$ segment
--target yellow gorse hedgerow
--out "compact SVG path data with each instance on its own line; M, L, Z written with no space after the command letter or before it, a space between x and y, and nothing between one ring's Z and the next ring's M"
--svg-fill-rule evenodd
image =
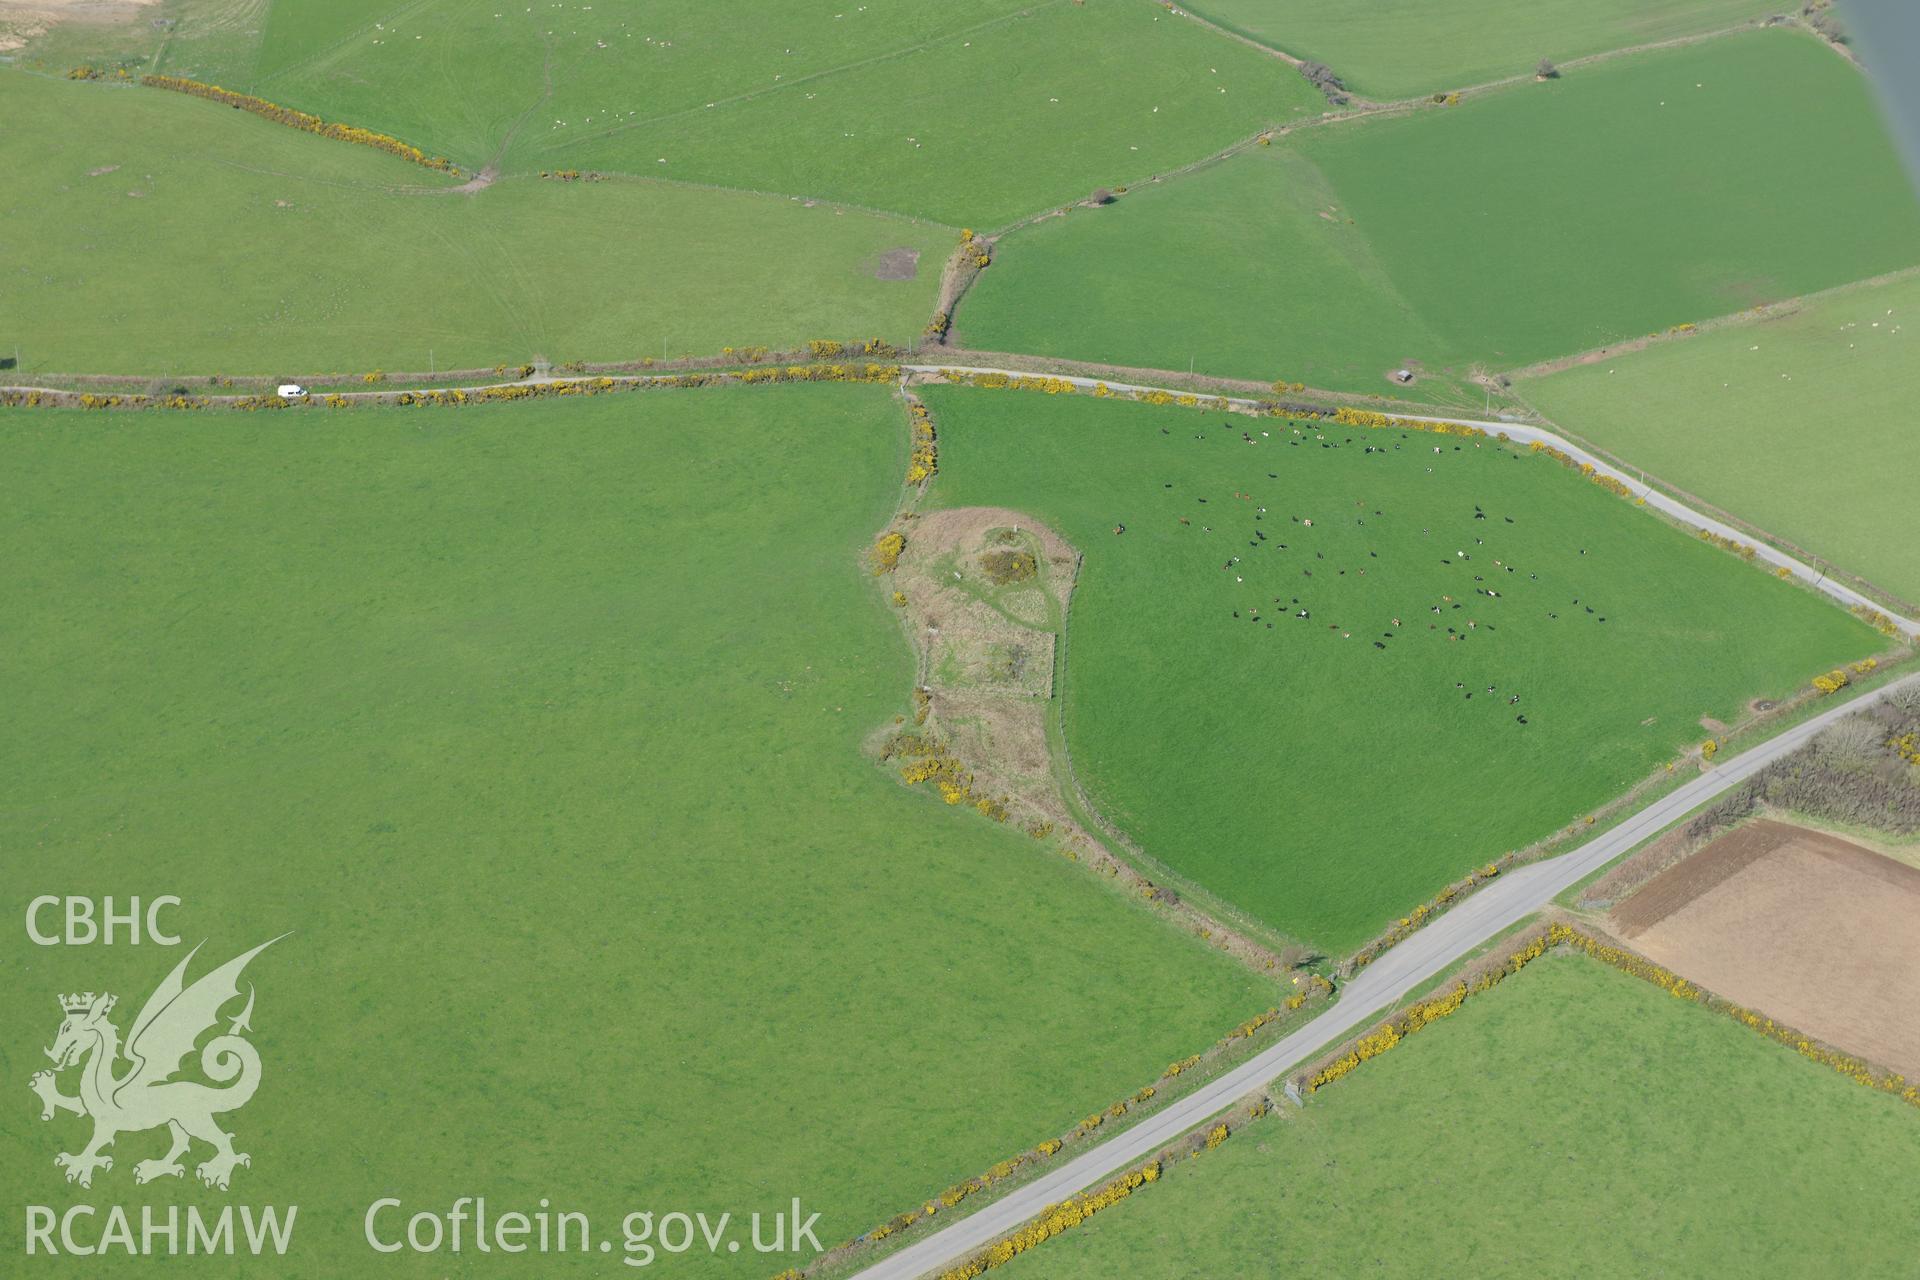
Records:
M1676 973L1628 949L1602 941L1572 925L1555 921L1506 958L1504 962L1470 982L1461 981L1444 995L1417 1004L1360 1039L1350 1051L1322 1067L1308 1079L1310 1091L1345 1076L1362 1063L1389 1050L1415 1032L1456 1011L1469 997L1485 992L1555 946L1565 945L1679 998L1719 1012L1859 1084L1892 1094L1920 1108L1920 1089L1901 1076L1827 1046L1760 1013L1718 998Z
M1735 539L1717 534L1707 529L1700 529L1697 535L1701 540L1749 560L1755 559L1758 550L1753 546Z
M996 372L982 373L968 373L957 370L947 370L942 373L952 381L961 382L983 389L1007 389L1042 392L1050 395L1075 393L1075 385L1065 378L1034 375L1011 375ZM1168 396L1162 403L1169 403L1173 397Z
M1399 918L1389 929L1354 955L1349 963L1355 971L1371 963L1387 950L1409 936L1435 915L1485 881L1500 875L1499 864L1490 862L1440 891L1434 898L1415 907L1407 916Z
M1671 971L1631 951L1601 941L1574 927L1557 923L1549 927L1545 936L1552 944L1565 943L1610 966L1648 982L1677 997L1712 1008L1779 1043L1789 1046L1811 1061L1825 1065L1854 1082L1896 1095L1909 1104L1920 1107L1920 1087L1909 1084L1901 1074L1887 1071L1822 1044L1796 1030L1755 1011L1714 996Z
M1443 422L1436 422L1384 414L1372 411L1342 407L1334 411L1331 420L1337 424L1375 428L1390 428L1470 438L1484 438L1488 433L1479 427Z
M1517 950L1499 967L1491 969L1469 984L1462 980L1444 995L1417 1003L1357 1041L1353 1049L1318 1070L1307 1080L1310 1092L1345 1076L1364 1062L1390 1050L1408 1036L1457 1011L1470 996L1488 990L1544 953L1549 945L1543 933Z
M1637 499L1628 485L1614 477L1598 471L1592 463L1578 461L1564 450L1543 441L1535 440L1528 445L1530 452L1551 457L1566 467L1578 471L1584 478L1618 496L1643 503L1645 499Z
M932 782L947 805L968 804L984 815L998 822L1005 822L1010 815L1005 800L974 790L975 776L938 738L926 733L900 733L891 738L881 750L882 760L902 759L901 780L910 785ZM923 722L926 714L919 709L917 696L916 722Z
M905 536L897 531L889 531L876 540L871 556L875 575L890 573L895 569L906 544Z
M911 444L909 464L906 478L909 485L922 485L936 473L938 460L936 431L929 411L923 403L915 400L909 403Z
M1890 617L1882 612L1867 605L1854 605L1850 612L1886 636L1893 637L1899 635L1899 629Z
M455 172L455 166L443 158L429 156L418 148L387 135L355 126L333 122L253 96L239 93L215 85L178 77L149 74L141 77L141 84L203 98L254 114L281 124L334 139L375 148L422 166L446 172Z
M1086 1219L1126 1198L1139 1188L1157 1181L1161 1172L1159 1163L1155 1161L1134 1170L1107 1184L1100 1190L1050 1207L1039 1218L965 1263L942 1273L939 1280L971 1280L1052 1238L1083 1223Z

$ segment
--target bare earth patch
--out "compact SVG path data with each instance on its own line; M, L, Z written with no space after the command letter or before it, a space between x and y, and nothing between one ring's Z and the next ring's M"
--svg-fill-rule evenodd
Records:
M1611 928L1644 954L1714 992L1909 1077L1920 1076L1920 1018L1913 1015L1920 974L1920 871L1832 835L1765 818L1720 836L1698 854L1656 876L1611 914Z
M55 25L63 23L104 26L133 22L142 9L152 6L158 0L0 0L0 52L20 48Z
M992 508L964 508L932 512L916 519L894 578L909 602L908 611L919 648L923 687L931 697L929 720L952 742L956 753L1046 819L1065 826L1070 821L1053 782L1045 730L1046 703L1052 693L1056 612L1072 585L1079 555L1053 532L1014 511ZM993 579L982 563L1010 552L1032 555L1032 584L1004 599L983 598Z
M888 281L906 281L916 278L920 251L909 248L896 248L883 252L878 258L872 272L875 278Z

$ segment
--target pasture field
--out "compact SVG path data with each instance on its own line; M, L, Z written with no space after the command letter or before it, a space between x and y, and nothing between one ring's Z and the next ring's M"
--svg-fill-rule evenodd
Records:
M1749 699L1783 697L1818 672L1877 651L1881 638L1841 610L1674 529L1546 458L1483 441L1038 394L928 386L924 397L940 427L940 471L930 496L939 506L1006 506L1043 520L1086 556L1071 607L1062 716L1076 771L1097 806L1156 859L1269 924L1340 956L1474 866L1561 829L1708 735L1700 718L1738 722Z
M1391 100L1533 74L1541 57L1560 61L1707 32L1782 11L1767 0L1560 0L1385 0L1331 5L1315 0L1204 0L1198 12L1206 18L1296 56L1330 65L1351 91L1378 100Z
M1305 1110L1252 1124L1190 1166L1005 1268L1010 1280L1085 1280L1123 1274L1147 1279L1312 1274L1535 1276L1548 1258L1554 1270L1579 1275L1907 1275L1920 1241L1920 1228L1902 1196L1920 1171L1912 1107L1801 1059L1794 1051L1581 956L1549 957L1312 1098Z
M221 81L312 112L396 135L475 170L497 159L508 173L567 168L620 172L843 201L984 229L1200 158L1265 127L1320 113L1324 98L1284 63L1177 18L1150 0L954 0L934 6L910 0L757 0L721 7L695 0L665 0L644 7L570 2L500 8L461 0L361 1L335 9L329 0L279 0L265 24L257 55L245 59L183 43L157 59L166 71Z
M860 554L896 503L907 450L902 406L880 387L816 386L628 395L459 409L119 415L13 410L0 415L8 610L0 621L0 699L9 708L0 881L14 903L40 892L178 894L173 920L213 963L291 928L250 970L265 1084L232 1124L254 1164L236 1174L234 1199L301 1206L300 1245L275 1276L363 1274L361 1216L376 1195L443 1212L456 1196L484 1193L497 1212L551 1198L610 1235L628 1210L770 1211L799 1195L829 1246L1125 1095L1275 999L1275 990L1019 833L904 788L862 754L863 739L907 707L909 651ZM31 946L16 923L4 945L0 1071L20 1093L0 1141L6 1185L53 1207L128 1194L132 1163L165 1135L127 1135L90 1193L62 1183L50 1156L79 1131L30 1119L25 1083L59 1022L54 990L112 989L134 1010L180 956L149 946L67 951ZM775 1260L749 1252L663 1272L766 1276ZM142 1192L157 1202L226 1203L188 1179ZM544 1256L541 1274L608 1274L606 1257ZM393 1275L446 1275L447 1255L382 1258ZM116 1260L40 1261L48 1275L105 1274ZM195 1259L195 1275L258 1274L256 1262Z
M1405 364L1423 374L1411 393L1441 398L1475 367L1506 369L1908 266L1920 260L1920 210L1883 132L1862 77L1810 36L1765 30L1599 65L1548 84L1527 83L1438 109L1301 131L1197 172L1008 235L956 318L965 345L1160 368L1264 379L1280 377L1344 391L1391 392L1389 372ZM1832 234L1834 210L1848 210L1848 234Z
M1889 512L1920 506L1920 433L1903 426L1920 391L1920 346L1910 325L1920 317L1920 274L1806 301L1787 312L1585 362L1515 384L1519 393L1565 429L1908 601L1920 601L1920 547L1889 521Z
M0 243L0 340L26 371L129 373L285 373L474 367L534 358L610 360L717 353L724 345L792 347L811 338L914 337L933 308L940 269L958 234L948 228L778 198L637 180L574 184L512 177L472 196L447 194L450 178L372 150L317 137L183 95L0 72L0 160L14 176L0 189L0 220L35 232ZM894 248L920 255L912 279L881 279L880 258Z

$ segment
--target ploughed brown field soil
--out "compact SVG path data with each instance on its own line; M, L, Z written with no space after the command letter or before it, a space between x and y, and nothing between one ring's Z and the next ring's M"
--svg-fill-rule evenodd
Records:
M1612 929L1642 953L1713 992L1911 1078L1920 1077L1920 871L1836 837L1766 818L1719 837L1696 855L1658 875L1611 913Z

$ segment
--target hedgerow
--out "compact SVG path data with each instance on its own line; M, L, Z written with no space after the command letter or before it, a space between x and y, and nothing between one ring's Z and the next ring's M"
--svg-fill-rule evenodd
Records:
M1514 856L1510 854L1501 860L1489 863L1444 888L1431 899L1419 905L1350 957L1344 967L1343 972L1352 973L1364 967L1417 930L1432 917L1487 880L1497 877Z
M1849 717L1786 758L1769 765L1689 822L1685 830L1688 840L1704 840L1766 806L1821 821L1882 831L1900 837L1920 832L1920 762L1902 750L1920 730L1920 714L1904 710L1897 699L1887 705L1867 709ZM1840 733L1851 726L1861 730L1856 739L1869 745L1865 755Z
M1901 634L1899 628L1888 615L1867 605L1854 605L1850 611L1857 617L1888 637L1897 637Z
M908 485L923 485L936 474L938 460L936 431L929 411L925 405L917 399L909 400L911 445L909 465L906 477Z
M1339 407L1331 416L1332 421L1339 424L1377 428L1389 428L1472 438L1485 438L1488 433L1481 428L1463 424L1403 417L1347 407ZM1299 416L1289 411L1282 416Z
M1662 989L1673 996L1712 1009L1828 1068L1863 1086L1892 1094L1909 1104L1920 1108L1920 1087L1909 1084L1901 1074L1889 1071L1826 1045L1759 1012L1725 1000L1631 950L1602 941L1570 925L1554 923L1545 934L1550 944L1567 944L1601 962Z
M905 536L897 531L889 531L877 539L870 556L876 575L891 573L897 566L899 559L905 547Z
M1060 1234L1079 1225L1095 1214L1121 1201L1140 1187L1157 1181L1161 1174L1160 1162L1154 1161L1131 1171L1091 1194L1079 1196L1050 1208L1038 1219L959 1266L941 1273L940 1280L971 1280Z
M219 86L184 78L155 74L141 76L141 84L203 98L254 114L286 126L342 141L375 148L424 167L450 173L457 172L456 166L444 158L430 156L418 148L390 136L356 126L333 122L253 96L232 91Z
M1632 500L1644 506L1644 499L1636 497L1629 486L1615 477L1599 471L1592 463L1579 461L1558 447L1537 440L1530 443L1530 452L1546 454L1570 469L1578 471L1583 477L1618 496ZM1738 544L1732 544L1729 549L1739 550ZM1746 554L1751 556L1751 549L1747 549Z
M1312 1072L1307 1078L1308 1091L1312 1092L1345 1076L1363 1063L1392 1049L1407 1037L1458 1010L1470 996L1487 991L1543 954L1550 945L1544 932L1517 948L1499 964L1486 970L1470 982L1462 980L1443 995L1416 1003L1355 1042L1353 1047Z
M1444 994L1415 1004L1353 1043L1353 1047L1319 1067L1306 1078L1310 1092L1346 1076L1363 1063L1385 1053L1418 1031L1456 1012L1471 997L1488 991L1552 948L1564 945L1679 998L1721 1013L1866 1087L1893 1094L1913 1106L1920 1107L1920 1089L1901 1076L1831 1047L1765 1015L1723 999L1636 952L1597 937L1573 925L1555 920L1515 947L1504 959L1470 980L1461 980Z

